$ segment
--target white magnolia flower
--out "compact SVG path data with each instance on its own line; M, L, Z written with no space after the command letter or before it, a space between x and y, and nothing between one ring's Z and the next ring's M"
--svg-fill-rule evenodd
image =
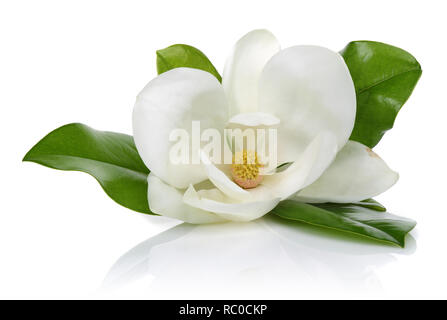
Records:
M355 88L348 69L342 57L337 53L325 48L316 46L296 46L281 50L276 38L267 30L255 30L242 37L236 44L225 66L222 84L209 72L188 68L177 68L164 73L148 83L137 98L133 114L133 127L135 143L144 162L151 171L148 178L148 199L150 208L153 212L192 223L209 223L229 220L247 221L259 218L269 212L282 200L292 197L296 200L308 202L356 202L378 195L393 185L398 180L398 174L389 169L385 162L367 147L357 142L348 141L355 121L356 107ZM251 189L243 189L231 173L231 165L197 164L174 164L170 162L169 151L174 142L168 140L169 134L174 129L181 128L191 132L191 123L196 120L200 121L201 129L214 128L222 131L228 125L253 128L275 126L278 131L278 164L292 162L288 168L281 172L266 176Z

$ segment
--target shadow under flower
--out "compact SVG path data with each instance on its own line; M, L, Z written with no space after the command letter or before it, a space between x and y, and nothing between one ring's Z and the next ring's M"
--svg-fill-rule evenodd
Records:
M322 290L334 292L350 290L362 294L381 289L380 281L376 273L377 269L395 260L394 255L409 255L416 251L416 242L409 234L407 238L407 247L403 249L382 243L363 237L295 222L285 221L274 216L268 216L250 223L232 223L205 225L180 224L139 244L118 259L106 276L102 288L109 292L118 292L125 287L137 284L143 295L148 297L195 298L220 298L224 297L243 298L249 294L253 298L275 298L306 297ZM150 279L149 283L142 279Z

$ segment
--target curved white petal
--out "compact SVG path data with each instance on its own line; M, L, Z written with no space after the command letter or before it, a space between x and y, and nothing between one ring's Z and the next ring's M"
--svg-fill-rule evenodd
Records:
M266 30L254 30L245 35L236 43L230 56L227 61L224 69L222 82L230 104L230 115L245 112L252 112L257 111L258 91L258 83L260 75L267 61L280 50L280 46L273 34Z
M212 223L224 221L224 219L212 213L188 205L183 202L183 191L177 189L165 183L159 178L152 173L150 173L148 177L148 198L150 210L155 213L165 216L181 220L190 223L197 224Z
M267 113L257 112L250 113L241 113L234 116L228 121L229 124L238 125L248 127L253 127L266 126L268 127L277 125L280 123L280 119L271 114Z
M212 163L204 152L201 152L201 159L205 167L206 172L209 179L213 184L225 194L231 198L239 199L240 200L248 198L250 196L249 192L245 190L238 185L232 181L230 177ZM231 166L223 164L219 166L223 169L224 166Z
M337 143L333 133L323 132L318 135L307 147L297 160L285 170L269 176L265 176L262 184L270 189L274 195L283 199L287 198L303 188L311 184L318 179L329 166L334 159L337 153Z
M356 98L354 85L348 69L342 57L337 53L323 47L311 46L295 46L281 51L269 60L264 69L260 78L259 99L259 111L273 114L282 121L278 129L278 163L291 162L298 158L308 144L323 130L327 130L333 133L337 140L338 148L341 149L347 141L353 128L356 110Z
M189 143L189 164L172 163L170 156L171 147L178 143L178 140L169 141L170 134L176 129L181 129L191 137L192 121L200 121L200 131L211 127L222 131L228 118L228 108L223 88L215 77L207 72L195 69L185 68L176 68L162 74L147 84L137 98L133 113L133 130L136 147L147 167L159 177L171 185L178 188L185 188L192 184L202 181L207 177L204 168L199 164L193 164L191 156L194 147Z
M382 159L368 147L360 143L350 140L338 154L335 160L319 179L309 186L298 193L295 198L301 201L310 202L328 202L347 203L360 201L369 198L373 197L387 190L397 182L398 178L398 173L392 171Z
M225 219L235 221L250 221L261 217L272 210L279 202L281 198L273 197L268 189L260 186L249 191L252 195L248 201L237 201L228 197L219 190L218 189L202 190L196 191L192 184L185 193L183 199L185 203L191 206L215 213L219 216Z

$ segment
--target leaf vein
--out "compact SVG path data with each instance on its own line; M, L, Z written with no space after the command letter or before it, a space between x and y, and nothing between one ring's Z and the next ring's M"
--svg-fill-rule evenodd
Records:
M416 67L409 70L395 74L384 79L378 81L364 88L358 90L357 94L360 94L372 88L381 84L382 83L392 79L396 77L398 77L411 72L417 71L421 71L421 69L420 67Z

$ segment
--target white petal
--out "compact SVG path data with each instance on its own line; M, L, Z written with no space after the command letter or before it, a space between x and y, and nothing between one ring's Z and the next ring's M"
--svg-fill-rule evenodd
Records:
M373 197L385 191L397 182L398 178L398 173L392 171L382 159L369 148L358 142L349 141L345 146L338 154L335 160L319 179L311 185L299 192L296 196L297 200L308 202L330 202L347 203L360 201L369 198Z
M203 151L200 156L205 167L206 172L209 179L214 185L224 193L231 198L240 199L244 199L250 196L249 192L243 189L232 181L230 177L214 165L205 154ZM224 166L228 167L232 165L228 165L222 164L220 166L222 170Z
M308 144L323 130L327 130L333 133L337 139L338 149L342 148L347 141L353 128L356 110L356 98L354 85L348 69L342 57L337 53L325 48L314 46L295 46L281 51L269 60L264 69L260 78L259 101L259 111L273 114L281 120L278 132L278 163L290 162L295 160L303 151Z
M148 177L148 198L150 210L155 213L165 216L181 220L189 223L198 224L211 223L224 221L224 219L212 213L188 205L183 202L183 191L177 189L165 183L159 178L152 173L150 173Z
M229 124L231 124L248 127L251 127L268 126L266 127L278 125L281 120L271 114L259 112L253 112L251 113L241 113L234 116L229 120Z
M337 153L337 145L335 137L332 133L324 132L318 135L294 163L285 170L270 176L265 176L262 184L269 188L274 195L283 199L287 198L295 193L299 190L311 184L318 179L329 166L334 159Z
M280 46L273 34L266 30L254 30L245 35L236 43L230 56L227 61L224 70L222 83L228 96L230 107L230 115L245 112L253 112L257 111L258 95L258 84L260 75L267 61L280 50Z
M279 203L280 199L273 197L267 188L260 186L249 191L252 195L248 201L236 201L226 196L219 189L202 190L196 191L192 184L185 193L183 198L184 202L191 206L215 213L222 218L235 221L250 221L261 217L270 211Z
M185 129L191 137L192 121L200 121L200 129L214 128L222 131L228 118L228 108L223 88L215 77L209 73L200 70L187 68L176 68L162 74L147 84L137 98L133 114L133 130L135 142L139 153L148 168L159 177L171 185L178 188L185 188L192 184L202 181L207 177L204 168L199 164L173 164L169 158L169 150L177 141L169 141L169 135L175 129ZM190 157L192 152L191 145L189 149Z

